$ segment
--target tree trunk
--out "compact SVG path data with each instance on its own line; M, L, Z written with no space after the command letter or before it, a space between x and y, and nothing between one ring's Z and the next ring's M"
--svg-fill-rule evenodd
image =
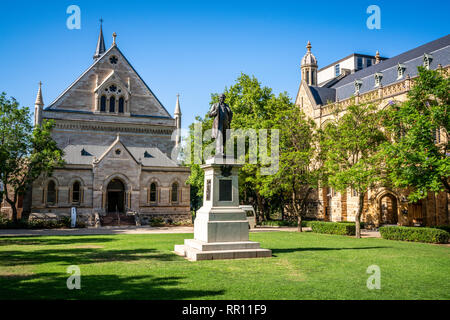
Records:
M18 194L14 193L14 199L10 199L9 196L8 187L6 183L4 185L4 191L5 199L10 206L12 211L12 219L15 225L18 221L16 204L17 196L17 195Z
M302 227L302 217L300 213L297 217L298 226L298 230L299 232L303 232Z
M362 214L364 205L364 202L365 192L360 192L359 197L359 207L356 215L355 218L356 233L355 237L357 238L361 238L360 223L360 218Z
M258 209L258 213L260 222L264 221L264 213L263 208L262 201L261 197L258 192L256 192L256 196Z
M298 226L298 232L302 232L301 219L302 221L301 213L298 209L296 201L297 196L295 191L293 191L292 194L292 199L291 197L292 204L292 208L294 212L294 214L297 218Z

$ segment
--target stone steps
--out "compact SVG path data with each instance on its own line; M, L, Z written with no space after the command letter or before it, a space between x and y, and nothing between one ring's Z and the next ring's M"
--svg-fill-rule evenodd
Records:
M202 251L207 251L230 250L234 250L255 249L259 249L261 245L257 242L248 241L230 242L216 242L208 243L201 241L193 239L185 239L184 244L189 247Z
M103 226L117 226L122 225L120 226L131 225L135 225L135 221L134 216L120 215L120 225L117 215L113 214L113 215L100 216L101 224Z
M272 252L268 249L261 249L258 242L245 241L235 242L229 242L207 243L192 239L186 239L184 245L175 245L174 253L184 257L191 261L207 260L230 259L257 258L272 257Z

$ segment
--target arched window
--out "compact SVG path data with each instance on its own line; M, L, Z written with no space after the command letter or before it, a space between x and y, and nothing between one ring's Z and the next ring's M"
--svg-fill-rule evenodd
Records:
M149 198L150 202L151 202L155 203L157 200L157 187L156 183L152 182L154 183L151 183L150 188L150 200Z
M106 96L102 96L100 102L100 110L101 112L105 112L106 110Z
M56 202L56 185L54 181L52 180L50 180L47 186L47 204L55 204Z
M171 194L171 202L178 202L178 183L174 182L172 185Z
M76 182L74 182L72 189L72 202L75 203L79 203L81 198L80 189L80 184L77 180Z
M111 98L110 96L110 101L109 112L115 112L115 98L113 95Z
M118 111L119 113L123 113L124 111L124 99L125 98L121 97L119 99L119 104Z

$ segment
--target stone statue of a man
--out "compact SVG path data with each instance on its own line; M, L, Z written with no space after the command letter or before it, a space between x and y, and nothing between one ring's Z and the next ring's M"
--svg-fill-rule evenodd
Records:
M224 147L226 143L226 130L230 128L230 124L232 120L232 112L230 107L225 102L226 95L222 93L219 97L219 102L212 105L208 114L210 117L214 117L212 128L212 136L216 141L216 155L223 155L224 151Z

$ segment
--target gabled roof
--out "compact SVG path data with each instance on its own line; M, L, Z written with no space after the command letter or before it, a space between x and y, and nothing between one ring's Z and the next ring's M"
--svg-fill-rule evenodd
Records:
M108 153L108 150L112 149L116 145L114 142L112 146L88 145L69 145L64 148L64 159L68 165L91 165L96 158L98 160ZM123 146L132 156L136 160L141 162L143 166L160 167L180 167L176 162L169 158L157 148L153 147L129 147Z
M113 45L105 52L101 56L101 57L94 61L94 63L84 72L65 90L51 103L44 110L51 110L57 102L59 102L69 90L71 90L74 86L76 84L90 71L106 57L111 51L116 50L121 55L125 62L129 65L132 70L137 76L139 80L143 83L146 88L150 93L156 100L161 108L162 108L169 118L173 119L171 115L146 83L134 68L125 56L120 50L117 45Z
M122 146L130 155L132 158L136 163L136 164L140 164L139 163L137 160L124 144L120 141L120 135L118 134L116 139L103 153L98 159L97 162L101 162L106 156L109 152L110 153L112 149L116 147L118 145Z
M130 94L130 92L127 86L124 82L120 77L121 76L117 75L115 70L113 70L94 90L95 91L99 90L99 88L100 88L112 78L115 76L119 81L124 89Z

